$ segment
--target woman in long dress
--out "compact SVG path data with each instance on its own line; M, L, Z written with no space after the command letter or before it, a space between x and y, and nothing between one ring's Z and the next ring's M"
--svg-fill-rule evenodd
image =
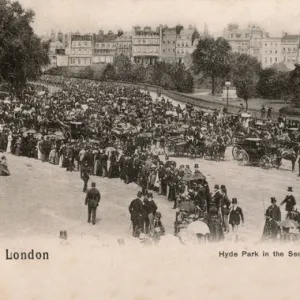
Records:
M37 144L38 160L41 160L42 158L42 154L40 149L40 145L42 142L42 140L39 140L39 142Z
M7 150L6 151L7 153L11 153L12 140L13 140L11 131L8 136Z

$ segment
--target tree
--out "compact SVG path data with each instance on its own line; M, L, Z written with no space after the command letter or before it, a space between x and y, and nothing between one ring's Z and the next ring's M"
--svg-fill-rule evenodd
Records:
M103 73L103 79L106 80L115 80L116 78L116 72L114 66L112 64L108 64L105 69Z
M288 89L289 81L288 83L289 77L289 73L287 72L280 71L271 67L272 68L267 68L260 71L259 78L257 85L257 92L260 97L267 99L286 99L286 98L289 94L289 87Z
M130 59L126 56L122 54L117 56L116 55L113 65L115 69L117 79L126 81L130 81L131 79L131 64Z
M197 46L195 50L192 54L193 64L193 69L195 74L197 75L201 73L211 78L212 84L211 82L212 94L216 93L215 92L215 82L217 78L225 78L228 74L230 69L229 64L231 47L225 39L220 37L215 40L213 37L205 37L200 39Z
M139 64L136 64L131 67L131 80L134 82L144 82L145 80L146 75L146 71L144 66Z
M259 74L261 70L261 65L256 58L246 54L232 53L231 58L231 70L230 74L231 80L237 91L237 96L245 101L246 105L246 111L248 108L248 100L252 98L256 95L256 86L259 79Z
M0 75L4 80L10 84L11 92L16 95L20 93L25 86L27 81L35 79L42 74L42 67L49 64L48 52L49 48L49 43L42 43L40 39L36 36L30 24L34 21L34 12L31 10L24 10L18 2L12 2L8 0L0 0Z
M300 66L299 64L295 64L295 69L289 73L289 77L288 82L289 80L289 85L292 101L295 106L300 106Z

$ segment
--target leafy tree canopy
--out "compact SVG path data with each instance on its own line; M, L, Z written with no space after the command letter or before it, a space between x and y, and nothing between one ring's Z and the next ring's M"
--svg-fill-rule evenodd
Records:
M41 75L41 68L49 63L48 55L49 43L42 43L40 39L35 35L30 25L33 21L34 17L34 12L31 10L24 10L18 2L12 2L8 0L0 0L0 74L3 79L9 83L14 94L18 94L23 88L28 80L32 80Z

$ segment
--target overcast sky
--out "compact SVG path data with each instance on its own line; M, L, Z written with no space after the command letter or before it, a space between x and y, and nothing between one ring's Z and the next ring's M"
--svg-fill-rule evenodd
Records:
M230 22L237 22L242 25L246 25L250 22L255 23L263 27L273 35L281 35L282 30L287 32L296 34L300 33L300 0L18 0L24 7L33 9L36 14L35 21L33 27L38 34L43 34L53 29L57 31L67 32L74 31L96 32L100 29L108 30L111 29L115 31L121 27L124 31L131 29L133 25L138 25L143 26L148 25L153 27L162 24L173 26L179 23L185 26L191 25L196 25L199 31L203 31L205 21L211 34L217 35L221 34L224 27Z

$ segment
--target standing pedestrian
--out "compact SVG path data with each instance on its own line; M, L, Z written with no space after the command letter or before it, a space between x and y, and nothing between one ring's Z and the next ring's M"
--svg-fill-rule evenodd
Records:
M235 239L235 241L238 241L238 228L242 220L242 224L244 224L244 217L242 209L238 206L237 198L232 198L232 206L229 215L229 224L231 225L232 229L233 236Z
M85 200L85 205L89 206L88 207L88 222L89 224L92 220L92 224L95 225L96 221L96 214L97 208L101 199L101 195L98 189L96 189L96 183L94 182L92 182L91 188L92 189L88 190Z
M271 204L267 209L265 214L266 220L263 232L263 239L269 239L272 241L276 241L279 230L278 222L282 221L281 220L281 213L280 209L276 204L276 199L275 197L271 197Z
M293 191L293 189L292 187L288 187L287 192L288 190L288 195L286 195L285 199L282 201L280 205L286 204L285 205L285 209L287 213L286 215L286 219L289 219L290 217L290 215L293 210L295 205L296 205L296 201L294 196L292 195Z
M144 209L143 201L141 199L143 195L143 194L140 190L137 194L137 198L133 200L132 201L129 206L129 212L131 216L131 220L133 229L133 233L132 233L134 237L139 237L140 232L144 231L143 230L142 227L142 224Z
M86 160L81 168L81 179L84 181L83 192L86 192L87 191L87 187L90 176L89 173L90 173L90 169L87 161Z

